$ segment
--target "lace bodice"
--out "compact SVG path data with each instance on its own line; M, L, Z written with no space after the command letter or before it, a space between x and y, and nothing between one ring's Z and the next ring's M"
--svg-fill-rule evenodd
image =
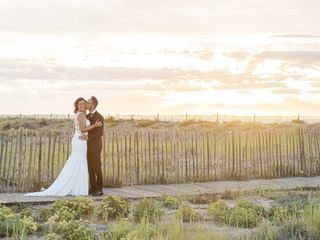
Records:
M82 112L77 112L74 117L74 121L75 133L82 134L87 134L85 135L89 134L86 132L82 132L80 131L79 122L79 114ZM90 122L87 118L86 121L86 127L90 126Z

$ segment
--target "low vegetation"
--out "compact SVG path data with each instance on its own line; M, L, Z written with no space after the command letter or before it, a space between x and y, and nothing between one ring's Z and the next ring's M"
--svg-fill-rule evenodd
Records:
M164 196L160 198L160 200L162 203L164 207L171 209L178 209L182 204L182 199L177 197L171 196Z
M144 219L148 221L148 222L152 222L159 221L163 215L164 213L163 207L162 206L159 201L154 201L144 198L146 199L141 200L135 207L133 211L133 217L135 222L139 222Z
M255 123L251 122L231 121L227 122L221 122L198 120L191 119L180 122L152 120L140 120L130 119L126 120L120 119L116 119L112 116L105 117L105 126L109 129L124 129L129 131L143 128L152 129L170 129L177 128L208 129L219 131L230 130L239 130L246 131L252 129L271 129L278 128L285 129L296 124L302 124L308 126L302 119L294 119L290 122L286 123L269 124L265 124L258 122ZM73 126L72 123L72 116L68 119L28 118L20 117L12 118L0 118L0 130L6 130L23 128L34 130L40 129L45 130L59 131L64 130L71 130ZM310 123L310 127L317 127L311 125Z
M191 222L200 221L204 219L204 217L198 212L190 206L186 205L184 205L180 207L178 213L177 211L177 216L180 220L181 218L183 222Z
M99 218L105 222L119 218L125 218L129 215L130 207L128 201L122 197L114 196L111 195L106 197L102 200L102 202L97 209L97 213Z
M17 239L21 237L24 238L29 234L35 233L39 228L38 224L32 217L23 215L24 214L17 214L11 209L4 206L0 207L0 237L12 237L15 239Z
M91 198L78 197L61 199L49 206L14 206L10 207L0 206L0 237L16 239L34 239L41 238L53 240L65 239L70 240L95 239L110 240L173 240L177 239L188 240L221 240L228 239L247 240L270 239L278 240L287 239L293 240L304 239L320 239L320 193L318 189L272 190L258 190L224 193L217 195L205 194L189 197L182 197L164 196L154 199L128 200L118 196L106 196L101 201L95 202Z

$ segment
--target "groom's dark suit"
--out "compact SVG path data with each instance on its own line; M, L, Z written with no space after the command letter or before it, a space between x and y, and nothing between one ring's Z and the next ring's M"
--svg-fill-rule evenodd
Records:
M102 115L96 111L92 114L88 113L87 118L89 120L91 125L95 123L98 120L102 122L102 126L94 128L88 132L87 151L87 157L89 174L90 182L90 190L93 191L102 191L103 185L102 179L101 160L102 142L102 138L104 131L104 119Z

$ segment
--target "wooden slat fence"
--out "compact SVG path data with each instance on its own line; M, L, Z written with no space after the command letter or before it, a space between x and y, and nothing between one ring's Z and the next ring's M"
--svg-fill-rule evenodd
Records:
M131 132L106 130L103 139L103 148L101 157L104 186L113 186L164 183L199 182L232 179L273 178L291 176L308 176L319 175L320 169L319 161L320 155L319 129L301 126L284 129L254 130L242 131L184 130L142 130ZM0 192L21 192L38 190L42 187L48 187L54 180L65 164L72 149L71 143L72 133L68 132L49 132L20 129L0 132Z

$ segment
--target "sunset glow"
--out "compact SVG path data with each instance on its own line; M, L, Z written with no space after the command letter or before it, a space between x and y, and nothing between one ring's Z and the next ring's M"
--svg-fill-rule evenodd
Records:
M87 98L94 94L100 101L100 108L103 113L168 114L195 113L200 114L213 114L217 112L242 115L249 114L316 114L320 108L320 1L305 1L299 0L269 1L268 6L265 1L237 1L233 0L221 1L148 1L144 0L72 1L16 1L2 1L0 12L0 97L3 104L1 114L30 113L71 113L74 99L80 96Z

